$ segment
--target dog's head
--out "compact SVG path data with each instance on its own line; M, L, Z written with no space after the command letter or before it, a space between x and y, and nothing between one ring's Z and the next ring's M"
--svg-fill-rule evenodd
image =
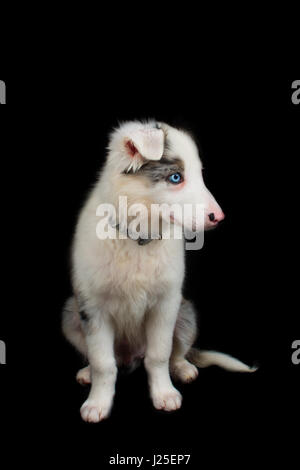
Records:
M198 204L203 208L201 216L194 212L184 218L184 226L189 230L196 231L215 227L224 219L224 215L219 205L204 184L202 172L202 166L197 147L192 137L185 131L174 128L164 123L158 123L154 121L142 122L135 121L123 124L112 133L109 145L109 152L107 166L115 185L114 190L119 195L126 195L131 202L139 202L148 204L158 204L177 205L183 209L188 205L193 206ZM176 211L171 213L171 220L176 224L183 224L182 219L177 218Z

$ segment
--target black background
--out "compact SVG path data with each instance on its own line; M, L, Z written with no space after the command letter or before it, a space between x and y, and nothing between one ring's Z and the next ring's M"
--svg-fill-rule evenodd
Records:
M211 465L218 462L242 465L285 454L288 459L295 449L299 391L295 385L300 369L291 362L291 344L300 334L296 326L298 307L293 303L297 298L296 246L297 230L297 161L300 149L299 140L300 108L291 103L291 80L244 76L234 72L214 79L189 73L182 79L171 72L149 78L132 67L132 73L111 73L108 66L97 73L90 71L82 75L65 74L10 77L1 76L7 83L7 106L1 108L2 200L3 311L1 315L1 339L7 343L7 365L0 368L1 392L1 414L4 432L2 437L3 451L13 442L14 448L8 454L11 463L20 458L33 463L67 461L104 468L110 455L143 455L149 459L153 453L192 454L191 463L198 466L207 456ZM186 296L193 300L199 313L201 347L227 352L250 364L259 362L260 370L254 375L232 374L215 368L201 370L196 383L178 387L183 395L183 408L174 414L164 414L154 410L149 399L145 373L142 367L131 375L119 375L114 407L110 418L96 426L81 422L79 408L89 392L75 383L75 374L82 364L80 357L64 340L60 331L60 316L63 303L70 293L69 268L69 248L78 211L104 160L108 132L121 120L152 117L192 130L200 145L206 183L226 213L226 220L220 228L206 235L202 251L187 253Z

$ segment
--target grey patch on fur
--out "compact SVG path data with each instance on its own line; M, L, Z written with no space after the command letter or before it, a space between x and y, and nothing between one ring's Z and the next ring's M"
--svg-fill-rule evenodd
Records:
M128 174L140 176L145 176L150 179L151 183L156 183L167 179L167 177L174 173L179 172L183 175L184 169L184 165L181 159L177 158L172 159L168 157L163 157L158 161L147 161L141 168L134 172L132 169L127 172L126 169L122 174Z
M82 295L77 293L76 298L77 309L80 319L83 323L87 324L89 320L89 317L87 313L86 314L86 309L85 307L86 303Z
M84 310L80 310L79 313L80 317L82 321L86 322L90 319L89 318L85 311Z

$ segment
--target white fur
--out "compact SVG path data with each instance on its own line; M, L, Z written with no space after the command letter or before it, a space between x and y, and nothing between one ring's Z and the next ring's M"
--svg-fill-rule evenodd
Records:
M193 139L186 133L162 124L158 128L152 120L146 123L135 122L125 123L111 135L107 162L80 215L75 234L73 248L73 269L72 274L75 297L68 301L64 318L64 331L69 340L88 358L90 368L79 372L78 380L85 383L92 382L90 394L81 409L82 419L91 422L97 422L107 417L112 405L118 364L125 358L126 354L117 350L125 343L134 357L143 357L149 379L150 393L155 407L168 411L178 409L181 405L181 395L174 387L170 378L170 369L174 376L184 381L194 380L199 372L185 357L194 341L196 326L184 326L185 313L190 307L182 305L182 288L185 267L183 240L155 240L144 246L139 246L137 242L129 239L117 240L99 240L96 236L97 217L96 210L99 203L111 203L117 206L119 195L127 195L129 203L142 202L148 205L153 203L204 204L206 215L214 211L220 220L223 216L222 211L204 184L198 152ZM162 134L168 141L168 147L164 149L164 156L171 158L180 158L184 163L186 181L182 189L173 188L163 180L152 186L147 179L125 173L130 170L137 172L149 159L156 160L161 157ZM126 143L129 139L139 151L134 157L127 154ZM80 321L78 312L83 308L88 317L88 321ZM191 219L186 223L193 229L199 221ZM208 356L205 362L217 363L215 356ZM234 362L233 367L240 370L248 367ZM222 355L221 365L228 366L229 362ZM213 225L207 218L205 228Z

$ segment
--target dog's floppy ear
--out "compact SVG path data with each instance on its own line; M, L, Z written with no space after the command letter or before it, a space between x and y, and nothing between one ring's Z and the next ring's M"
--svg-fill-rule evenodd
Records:
M128 136L125 140L125 145L126 151L130 157L135 158L143 158L149 160L160 160L163 154L164 150L164 132L160 129L135 129L130 132Z

